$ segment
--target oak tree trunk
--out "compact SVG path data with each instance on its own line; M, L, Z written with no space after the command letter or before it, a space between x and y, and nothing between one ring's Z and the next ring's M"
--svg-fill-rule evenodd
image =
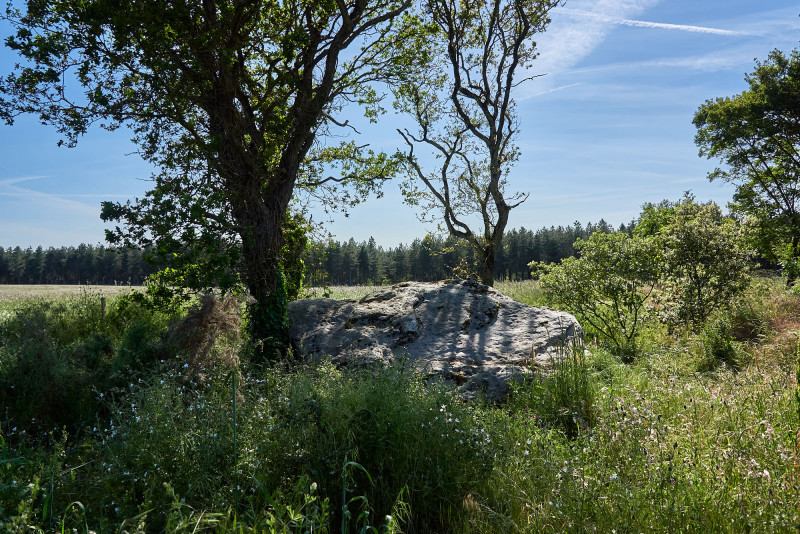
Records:
M248 329L255 349L254 360L258 363L274 360L285 355L289 344L287 307L288 299L282 265L281 251L284 244L283 225L291 195L290 181L281 181L275 177L267 182L272 186L266 194L261 192L261 184L265 183L262 176L250 175L246 180L230 183L236 194L231 195L234 218L239 226L242 243L242 279L252 297L248 307Z

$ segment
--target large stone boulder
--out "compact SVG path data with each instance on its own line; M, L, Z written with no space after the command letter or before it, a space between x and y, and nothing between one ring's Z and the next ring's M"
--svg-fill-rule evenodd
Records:
M290 334L294 347L305 358L331 357L334 363L341 365L375 362L389 363L399 358L406 358L424 373L455 383L468 399L483 391L490 400L499 401L505 397L510 381L519 379L534 368L547 369L555 358L563 356L573 343L583 338L582 328L572 315L547 308L524 305L488 286L471 281L450 280L432 283L407 282L384 288L359 300L307 299L293 302L289 304Z

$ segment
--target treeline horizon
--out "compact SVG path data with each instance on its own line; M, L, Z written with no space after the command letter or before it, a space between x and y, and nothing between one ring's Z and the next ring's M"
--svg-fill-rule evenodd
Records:
M474 249L450 237L430 235L418 238L407 245L385 248L376 244L374 238L357 243L353 238L343 242L314 243L306 255L306 286L338 285L376 285L396 283L408 280L431 281L457 277L463 278L476 275L478 264ZM631 233L636 225L634 221L615 228L602 219L597 223L588 222L585 226L577 221L570 225L543 227L536 231L522 227L506 232L495 260L495 279L499 281L531 279L529 266L530 261L558 262L575 254L574 244L577 239L584 239L596 231L611 232L616 230Z
M157 268L150 265L145 259L145 251L138 248L121 248L82 244L77 246L22 248L18 246L5 248L0 245L0 284L121 285L142 285L147 276L156 272Z
M467 277L474 273L478 262L473 249L451 238L429 235L409 243L387 248L377 245L374 238L359 242L353 239L312 243L305 256L306 273L305 286L343 285L375 285L396 283L408 280L430 281L456 277ZM159 267L148 264L146 251L136 248L81 244L67 247L0 247L0 284L143 285L147 276L158 271ZM617 231L632 232L636 222L614 228L602 219L597 223L582 224L577 221L571 225L544 227L534 231L523 227L505 232L502 246L496 257L496 279L500 281L531 279L527 264L532 261L553 262L575 255L574 242L580 238L584 239L596 231L607 232Z

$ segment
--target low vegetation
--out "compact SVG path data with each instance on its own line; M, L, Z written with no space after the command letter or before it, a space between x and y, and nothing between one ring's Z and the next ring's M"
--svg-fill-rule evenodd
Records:
M80 297L85 294L91 294L97 297L113 297L123 295L135 290L141 290L142 286L130 286L126 285L112 286L72 285L28 284L15 284L13 285L0 285L0 305L8 309L21 307L27 301L33 299L43 299L48 301Z
M328 364L252 366L247 339L239 336L239 303L207 300L176 314L151 311L126 298L111 299L102 313L99 296L89 293L68 299L18 301L14 311L0 318L0 404L5 408L0 425L0 519L3 529L14 531L143 532L666 532L780 532L793 530L800 520L797 457L798 403L795 397L800 341L800 297L785 289L781 278L761 276L724 313L716 314L698 331L687 328L670 333L659 321L647 321L641 329L636 357L626 364L598 338L588 337L587 348L565 358L549 376L531 375L503 405L465 404L444 384L423 382L408 365L376 370L338 370ZM532 305L547 303L536 282L498 283L498 289ZM332 289L333 296L357 298L371 289Z

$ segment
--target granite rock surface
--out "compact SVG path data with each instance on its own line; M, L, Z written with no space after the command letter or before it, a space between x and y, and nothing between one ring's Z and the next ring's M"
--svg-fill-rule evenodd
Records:
M548 370L554 358L562 357L572 344L583 339L583 329L572 315L547 308L524 305L490 287L473 281L449 280L438 282L407 282L384 288L359 300L308 299L291 302L289 306L290 336L295 349L307 359L330 357L338 365L380 363L387 364L404 357L427 376L438 377L457 385L465 397L473 398L481 392L490 400L499 401L505 397L510 383L535 370Z

